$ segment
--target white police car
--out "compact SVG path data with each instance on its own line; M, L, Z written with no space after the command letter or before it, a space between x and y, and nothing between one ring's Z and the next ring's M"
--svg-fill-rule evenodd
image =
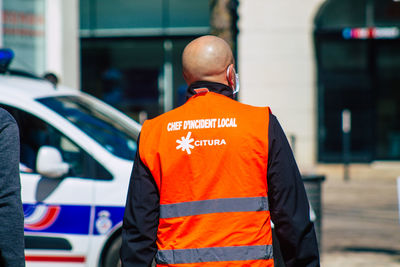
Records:
M20 166L25 225L26 261L28 266L88 266L113 267L119 265L119 249L121 241L121 227L129 179L136 148L136 142L140 129L140 125L115 109L95 98L76 90L60 87L55 88L51 83L34 77L6 69L13 56L12 51L2 49L0 53L0 106L12 113L20 128L21 152Z

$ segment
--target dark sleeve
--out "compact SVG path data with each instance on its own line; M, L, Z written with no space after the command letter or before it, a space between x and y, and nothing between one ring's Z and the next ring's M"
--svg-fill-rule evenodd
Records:
M149 170L141 160L138 149L135 159L130 181L126 204L122 230L122 245L120 254L123 267L150 267L157 250L156 245L157 232L159 219L159 193L155 182Z
M275 228L275 232L279 241L282 254L287 267L309 267L320 266L318 247L313 223L310 220L309 204L303 182L290 147L283 131L275 116L271 114L269 128L269 148L268 171L267 177L270 214Z
M1 259L0 266L20 267L25 266L24 247L24 230L23 221L24 219L21 198L21 191L19 171L19 133L17 124L11 115L0 109L0 247Z

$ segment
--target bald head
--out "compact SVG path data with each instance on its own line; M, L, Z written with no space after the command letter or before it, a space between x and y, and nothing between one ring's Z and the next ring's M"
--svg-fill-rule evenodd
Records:
M203 36L196 39L189 43L184 50L182 57L183 73L185 79L188 84L190 84L196 81L209 81L223 83L229 85L229 81L227 79L226 71L229 65L234 63L233 55L230 46L222 39L217 36Z

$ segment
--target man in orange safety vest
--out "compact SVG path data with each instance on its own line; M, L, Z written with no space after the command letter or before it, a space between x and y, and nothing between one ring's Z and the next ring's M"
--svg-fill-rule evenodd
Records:
M226 42L216 36L204 36L194 40L186 46L182 56L184 78L189 86L187 92L187 100L184 105L144 123L142 128L128 192L123 225L121 254L122 266L150 266L154 257L158 266L190 267L195 266L274 266L271 222L272 218L286 266L319 266L318 248L313 224L310 220L308 201L300 175L287 140L276 118L267 107L256 107L239 103L233 99L239 88L239 82L231 49Z

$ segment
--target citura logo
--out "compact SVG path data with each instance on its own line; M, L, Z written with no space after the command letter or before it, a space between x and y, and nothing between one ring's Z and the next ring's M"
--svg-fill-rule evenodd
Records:
M191 138L191 132L188 132L187 136L177 140L176 141L179 145L175 148L178 150L180 149L187 152L187 154L191 154L191 150L199 146L217 146L226 145L226 143L225 139L221 139L201 140L194 140L194 138Z
M191 149L195 148L194 147L191 143L195 140L194 139L189 137L191 137L191 132L188 132L187 136L185 137L187 138L183 137L182 136L181 140L177 140L175 141L179 144L176 148L177 150L182 149L180 150L185 151L186 149L187 154L191 154Z

